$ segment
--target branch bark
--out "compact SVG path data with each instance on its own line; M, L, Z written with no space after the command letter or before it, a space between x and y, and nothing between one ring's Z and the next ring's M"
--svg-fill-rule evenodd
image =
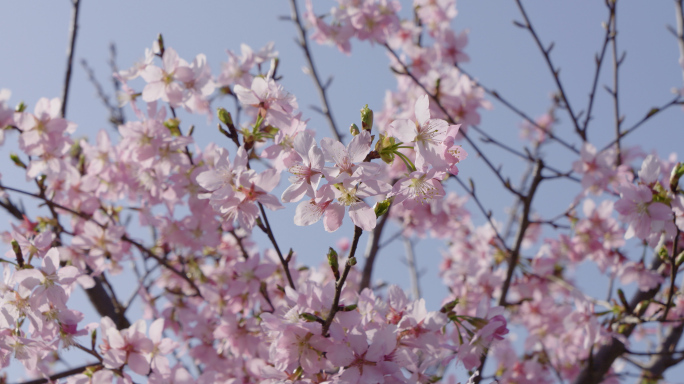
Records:
M78 25L78 17L80 6L80 0L72 0L72 15L70 27L70 35L69 44L67 50L67 64L63 89L62 96L61 115L64 119L66 115L67 100L69 89L73 65L73 61Z
M291 20L295 23L299 37L298 43L303 50L315 86L321 100L321 111L326 117L330 126L332 134L337 141L341 141L341 138L330 109L327 94L327 85L323 86L313 61L313 58L308 45L306 31L300 19L296 0L290 0L291 10Z
M573 383L576 384L597 384L601 382L615 360L627 351L626 346L616 338L612 338L608 343L600 347L597 353L590 356L588 362L584 367ZM638 304L644 301L654 298L660 290L660 285L646 292L639 291L634 295L630 301L629 306L635 316L639 317L644 314L648 306L644 305L638 308ZM637 324L625 324L621 334L624 338L629 338ZM663 262L656 256L650 268L652 270L657 270Z

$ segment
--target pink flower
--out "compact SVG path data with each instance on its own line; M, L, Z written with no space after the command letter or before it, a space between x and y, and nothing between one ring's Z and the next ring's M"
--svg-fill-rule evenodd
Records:
M294 175L288 179L292 183L283 193L280 199L284 202L295 202L300 200L305 194L312 198L315 198L315 192L321 179L324 163L323 152L318 148L312 135L306 131L297 135L293 144L295 150L301 158L288 167L288 171Z
M440 179L444 176L444 172L438 172L433 168L426 172L418 171L413 172L408 176L397 181L394 185L391 192L388 197L394 196L394 203L397 204L403 203L404 207L410 209L414 207L418 204L428 204L434 200L446 196Z
M637 186L631 183L622 183L619 188L621 199L615 203L615 209L621 214L620 220L629 224L628 230L625 234L625 238L628 239L636 235L639 239L645 239L653 232L661 232L665 227L665 222L672 220L672 210L667 205L657 202L653 202L653 196L651 190L646 186L641 185Z
M346 343L342 344L336 343L328 347L326 356L334 366L345 367L339 377L340 382L352 384L372 384L384 382L383 376L398 369L397 365L384 360L386 356L391 354L397 348L397 339L394 331L396 326L387 326L389 327L375 331L370 341L365 331L356 329L346 336Z
M65 290L69 285L73 284L81 273L73 266L68 266L60 267L60 263L59 252L57 248L51 248L44 257L40 268L26 269L22 269L16 272L14 276L16 282L29 289L34 289L31 298L32 305L37 308L41 305L51 304L66 309L66 302L68 298L68 294Z
M415 107L415 115L417 120L417 124L409 120L395 120L390 126L394 135L405 143L414 142L416 147L416 168L421 169L425 167L430 166L440 169L445 168L447 164L444 155L445 149L444 142L447 137L447 133L450 127L446 121L438 119L430 119L431 114L429 108L429 99L427 95L423 95L416 100Z
M302 202L297 206L294 218L294 223L299 226L307 226L316 223L324 216L324 229L329 232L334 232L340 227L343 220L345 209L342 204L335 202L335 192L330 184L326 184L316 192L316 198L311 200Z
M629 262L623 263L617 273L620 279L623 284L629 284L636 281L640 290L644 292L656 287L665 280L663 276L657 272L646 268L643 262Z
M138 320L130 327L120 332L109 317L103 317L101 321L102 337L102 343L100 346L103 356L103 362L105 367L111 369L116 369L126 364L136 373L140 375L147 375L150 370L150 354L154 348L153 342L145 336L146 326L144 320Z
M234 88L234 92L238 97L240 103L258 108L263 109L266 122L279 128L289 126L294 110L299 108L295 97L285 91L281 85L277 83L272 79L265 79L261 77L255 77L252 82L250 89L238 84Z
M144 70L140 73L144 80L148 83L143 90L142 95L144 101L151 102L161 99L175 107L179 105L183 100L183 91L180 85L176 81L184 83L188 83L193 80L194 74L192 70L185 61L181 59L173 48L166 48L162 57L163 65L163 69L153 65L147 65Z

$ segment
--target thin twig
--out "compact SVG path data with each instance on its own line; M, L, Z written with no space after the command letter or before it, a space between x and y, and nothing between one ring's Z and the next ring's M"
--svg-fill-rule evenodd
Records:
M610 142L604 146L601 150L602 152L610 148L617 143L618 140L623 138L629 134L633 132L640 127L646 122L653 117L661 113L667 109L673 106L682 104L681 95L677 94L673 99L659 107L654 107L649 110L642 119L629 128L621 132L620 137Z
M551 46L549 48L545 48L532 25L530 20L522 4L521 0L515 0L516 3L525 21L523 27L529 31L540 50L551 72L562 99L575 128L576 133L581 137L583 141L586 141L586 132L581 128L576 115L573 111L569 99L560 79L560 75L559 74L560 70L555 68L550 56Z
M329 314L322 327L322 335L328 337L328 331L337 312L340 310L339 305L340 296L347 277L351 269L356 263L355 255L359 240L363 231L359 226L355 226L354 235L350 251L349 258L348 258L343 272L339 279L335 283L335 294Z
M615 141L616 147L616 165L618 166L622 163L621 156L621 144L620 140L621 136L621 126L624 118L620 116L619 101L619 80L619 68L625 56L618 58L617 39L617 26L616 1L606 1L607 4L611 12L611 16L608 27L612 50L613 76L613 88L609 92L613 98L615 126L616 137Z
M290 272L289 265L289 259L287 260L284 258L282 253L274 236L274 234L270 225L263 206L261 203L258 203L261 213L263 219L263 223L259 227L266 233L268 237L275 249L278 255L284 271L288 280L289 284L292 289L296 289L295 285Z
M67 100L69 89L73 65L73 61L78 25L78 17L80 6L80 0L72 0L72 15L70 27L70 33L69 44L67 50L67 64L62 95L61 116L63 119L66 115Z
M517 265L521 248L525 233L530 223L529 216L532 200L540 183L543 179L541 175L541 171L543 167L543 162L538 159L534 172L534 176L527 194L523 199L523 210L521 215L514 247L509 257L507 276L503 284L500 297L499 296L498 305L505 306L506 304L506 296L511 284L514 271Z
M492 212L485 209L484 206L476 195L474 185L471 180L471 188L468 188L461 180L458 176L452 176L462 187L474 200L479 209L482 213L487 219L490 226L494 232L498 240L499 240L500 246L506 248L506 251L509 251L506 247L504 238L499 232L495 224L492 219Z
M551 139L557 142L574 153L579 154L579 151L575 147L564 140L558 137L549 130L541 126L533 119L531 117L502 96L496 91L485 86L473 77L459 66L456 67L473 82L477 86L483 89L488 94L496 99L513 112L528 122L535 127L543 131Z
M290 0L291 10L291 19L296 26L299 37L298 45L302 48L309 67L310 73L317 91L321 100L321 111L326 117L330 126L333 136L337 141L341 141L341 136L334 121L326 93L328 84L323 86L314 64L307 40L307 33L302 23L300 18L296 0Z
M379 242L383 231L389 217L389 211L385 213L376 226L369 234L366 251L364 255L365 262L359 287L359 293L365 289L370 287L374 262L380 248L381 248Z
M610 12L609 21L605 25L606 32L604 38L603 44L599 55L596 55L595 59L596 63L596 68L589 97L586 116L582 128L584 132L587 132L589 122L590 122L592 115L591 115L594 104L596 92L600 75L600 71L602 66L610 39L610 27L613 17L613 8L609 7Z
M103 365L100 363L92 363L88 364L74 368L48 376L47 378L43 378L27 381L20 383L21 384L38 384L51 383L56 381L56 380L71 376L82 373L82 372L91 367L95 369L99 368Z

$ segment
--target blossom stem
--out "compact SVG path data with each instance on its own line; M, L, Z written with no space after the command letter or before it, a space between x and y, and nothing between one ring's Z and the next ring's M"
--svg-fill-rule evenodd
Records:
M407 168L410 172L415 172L416 170L415 166L413 164L409 158L405 155L399 152L395 152L395 153L404 163Z
M260 203L258 203L263 219L263 223L260 227L266 234L273 245L275 249L283 268L291 288L296 290L296 288L289 269L289 261L284 258L275 238L271 227L268 221L263 205Z
M350 250L349 258L345 264L344 270L340 278L335 282L335 296L329 314L324 323L322 329L322 335L327 337L329 329L335 316L339 309L339 301L344 284L352 266L356 264L355 254L360 237L363 231L359 226L355 226L354 236Z

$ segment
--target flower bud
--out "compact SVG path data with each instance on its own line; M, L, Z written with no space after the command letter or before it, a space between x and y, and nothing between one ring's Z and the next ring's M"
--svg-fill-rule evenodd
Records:
M299 315L300 318L308 322L314 322L318 321L319 318L315 315L310 313L304 312Z
M352 123L350 127L350 132L352 135L353 136L357 136L360 132L360 131L357 125L353 123Z
M17 154L13 153L11 153L10 156L10 158L15 165L21 168L26 169L27 167L25 163L21 160Z
M368 104L366 104L361 110L362 129L363 129L370 132L373 126L373 112L372 110L368 108Z
M233 126L233 123L231 114L224 108L218 108L217 110L217 114L220 121L226 125L230 127L231 126Z
M391 200L390 199L386 199L384 200L379 202L375 204L374 210L376 217L380 217L384 214L389 210L391 204Z
M676 193L678 187L679 181L684 174L684 163L678 162L673 168L670 177L670 188L673 193Z
M451 312L459 302L458 298L445 304L440 310L441 313L444 313Z
M176 118L170 118L165 121L164 121L163 125L171 132L172 136L176 137L181 135L179 127L180 123L180 120Z
M340 276L339 271L338 254L337 253L334 249L330 247L327 256L328 262L331 268L336 280L339 280Z
M157 41L159 48L160 53L162 53L162 55L165 50L164 43L164 42L162 34L160 33L158 36Z
M348 312L353 311L357 308L357 304L353 304L346 306L342 306L340 309L340 311L344 312Z
M17 241L12 239L11 244L12 248L15 254L17 260L17 264L18 264L20 268L23 268L24 264L23 254L21 249Z
M20 112L20 113L25 111L26 109L26 104L22 101L16 106L15 111L16 112Z
M391 136L385 136L380 133L380 137L375 146L375 150L380 156L380 157L385 163L390 164L394 161L396 148L394 148L395 144L395 138Z

